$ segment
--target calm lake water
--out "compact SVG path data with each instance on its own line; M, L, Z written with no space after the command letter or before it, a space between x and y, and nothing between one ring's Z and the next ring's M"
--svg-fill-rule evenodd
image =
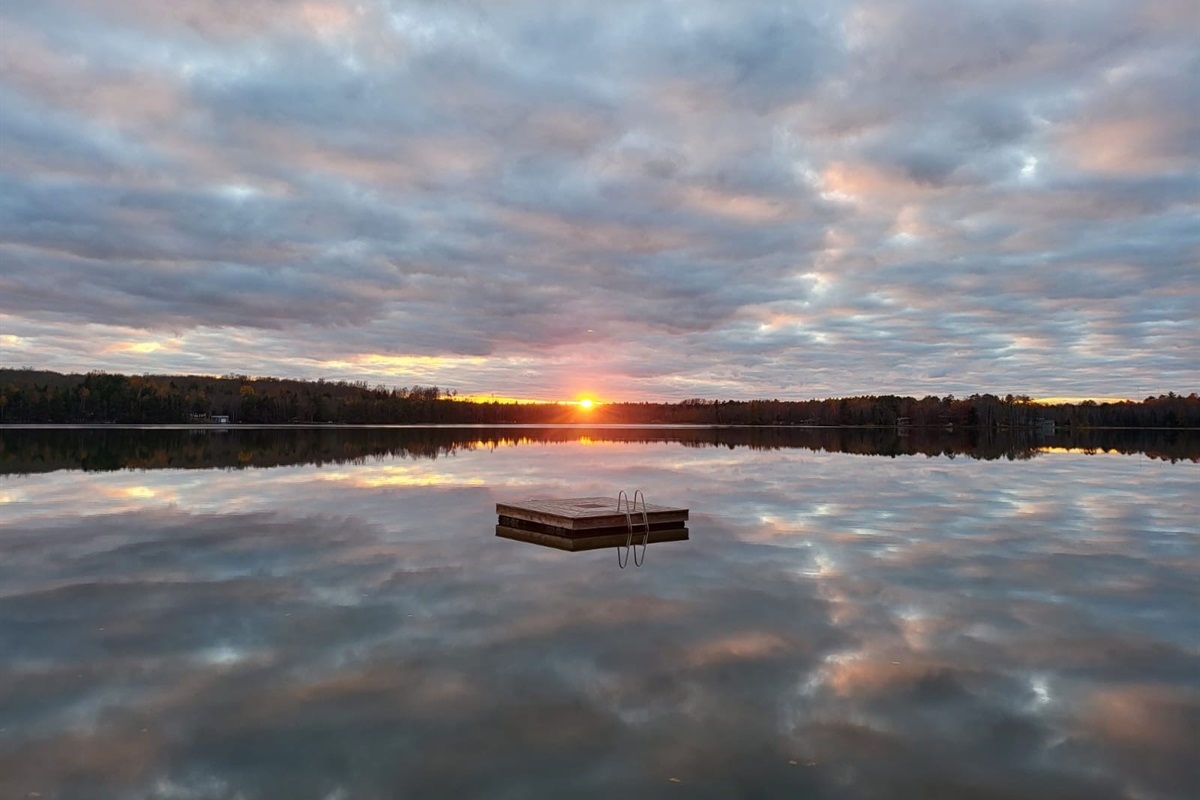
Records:
M658 798L1180 798L1197 796L1200 770L1200 443L1186 435L1006 441L913 432L644 429L0 430L0 798ZM690 507L690 540L649 545L644 566L619 569L616 549L569 553L496 537L496 501L599 495L637 488L653 503Z

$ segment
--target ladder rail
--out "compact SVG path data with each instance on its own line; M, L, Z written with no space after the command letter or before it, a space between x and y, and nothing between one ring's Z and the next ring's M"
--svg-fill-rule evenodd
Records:
M627 535L623 559L620 545L617 548L618 564L622 570L628 565L630 553L632 550L634 565L640 567L644 563L647 549L650 531L647 506L644 494L641 489L636 489L631 503L630 497L625 490L620 490L617 501L617 510L620 514L623 508L626 521ZM634 528L633 517L637 512L637 501L641 499L641 510L643 533L640 558L634 538Z
M625 515L627 526L627 539L625 547L624 560L622 560L621 546L617 547L618 564L622 570L628 565L630 548L632 541L632 521L629 509L629 500L625 490L620 490L617 502L617 511L621 514L622 506L622 501L624 501L625 511Z
M640 496L642 504L642 518L644 529L641 559L639 560L635 544L633 550L635 566L640 566L644 563L650 530L647 508L644 494L641 489L636 489L634 495L634 513L636 513L637 501Z

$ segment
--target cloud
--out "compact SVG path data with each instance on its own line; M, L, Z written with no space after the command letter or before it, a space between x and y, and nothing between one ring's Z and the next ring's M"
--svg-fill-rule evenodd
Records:
M282 8L273 3L108 4L66 1L5 8L6 49L0 60L0 242L6 332L29 346L5 350L5 360L67 370L242 372L403 382L401 375L355 367L330 375L321 364L372 364L371 356L445 358L436 384L515 397L562 391L586 365L599 394L610 398L1004 391L1115 395L1150 386L1180 390L1197 378L1195 337L1165 348L1162 335L1196 326L1197 123L1200 69L1188 36L1186 4L1102 4L1085 15L1059 4L825 2L796 10L771 4L618 4L601 13L582 6L313 2ZM82 320L106 339L173 337L181 346L128 358L55 335ZM802 322L756 333L747 320L776 319L780 307ZM1088 355L1099 340L1111 359L1107 369ZM486 370L458 367L462 357L487 357ZM1028 334L1040 347L1011 349L1011 340Z

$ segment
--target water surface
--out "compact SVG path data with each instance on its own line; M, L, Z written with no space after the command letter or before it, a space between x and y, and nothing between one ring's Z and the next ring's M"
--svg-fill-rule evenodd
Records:
M21 798L762 797L1183 798L1200 787L1200 466L1187 435L1148 442L972 441L941 434L696 429L119 431L0 431L0 546L0 796ZM495 537L495 502L538 496L614 495L622 487L691 510L691 540L650 546L644 567L619 570L615 551L561 552Z

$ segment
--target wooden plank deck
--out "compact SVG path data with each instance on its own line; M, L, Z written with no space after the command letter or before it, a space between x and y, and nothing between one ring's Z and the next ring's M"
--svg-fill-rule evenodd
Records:
M618 534L606 533L598 535L566 536L543 532L496 525L496 536L539 545L561 550L576 552L607 548L624 547L628 541L628 535L625 531ZM686 526L657 531L652 530L649 537L649 543L658 543L689 540L689 533ZM633 539L635 545L642 545L642 534L635 532Z
M586 497L562 499L532 499L525 501L496 504L497 515L508 518L570 531L584 531L600 529L626 529L627 521L624 506L618 511L617 498L603 497ZM684 523L688 518L688 509L650 504L646 504L646 514L652 530L661 523ZM636 531L642 521L641 504L631 515Z

